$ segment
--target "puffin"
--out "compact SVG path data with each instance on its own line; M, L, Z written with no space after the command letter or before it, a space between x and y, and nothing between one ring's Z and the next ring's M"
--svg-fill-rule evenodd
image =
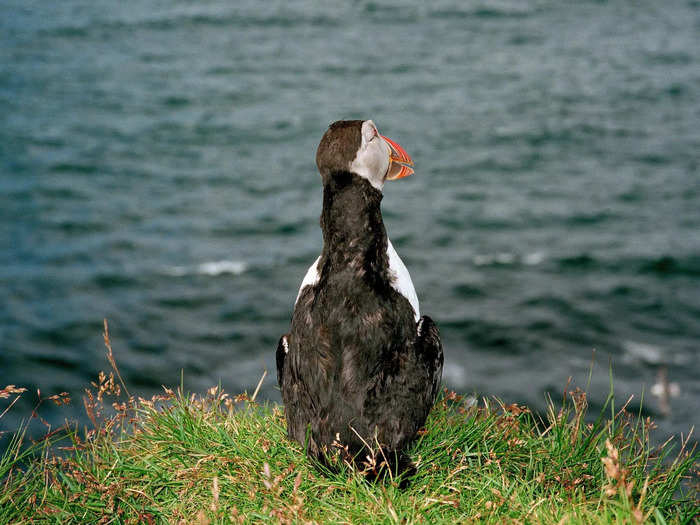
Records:
M288 438L301 444L309 456L328 466L330 455L334 450L343 450L345 462L376 472L387 467L398 474L413 467L406 451L424 424L438 392L442 376L443 350L438 328L430 317L420 315L418 298L408 271L389 240L381 213L382 192L385 182L401 179L413 173L413 160L398 143L380 134L373 120L341 120L331 124L321 139L316 154L316 162L323 186L323 202L320 222L323 238L322 252L303 278L295 303L289 331L279 339L276 354L277 376L285 409Z

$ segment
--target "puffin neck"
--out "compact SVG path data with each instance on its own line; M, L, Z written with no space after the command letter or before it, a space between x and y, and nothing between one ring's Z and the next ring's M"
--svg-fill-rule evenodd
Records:
M346 265L376 266L386 258L387 238L381 214L382 193L371 185L366 179L350 172L334 173L324 185L323 208L320 221L324 239L323 256L332 262L333 266Z

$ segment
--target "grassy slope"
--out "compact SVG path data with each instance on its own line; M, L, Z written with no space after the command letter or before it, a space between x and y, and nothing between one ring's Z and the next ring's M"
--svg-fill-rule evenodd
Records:
M19 434L0 462L0 523L123 523L335 522L372 523L579 523L626 522L691 523L698 520L697 490L679 490L681 478L697 466L698 454L682 452L671 460L668 445L652 454L648 442L649 423L622 412L585 424L586 398L580 390L567 394L563 410L550 410L543 422L523 407L484 400L473 407L451 392L442 395L411 453L418 469L407 488L399 488L399 480L368 483L360 473L347 467L337 474L323 473L306 459L300 446L287 441L282 407L255 404L242 395L234 399L214 388L204 398L171 393L149 400L133 400L113 406L117 413L107 418L102 413L109 397L120 389L110 377L102 377L88 397L87 410L96 428L90 431L68 430L45 441L43 445L22 446ZM62 446L61 456L50 452Z

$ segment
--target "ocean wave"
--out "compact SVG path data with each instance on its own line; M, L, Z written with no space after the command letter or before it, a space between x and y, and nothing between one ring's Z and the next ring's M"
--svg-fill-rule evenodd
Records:
M39 34L59 38L93 38L106 32L132 31L136 29L145 29L157 31L171 31L180 29L184 27L207 27L211 28L230 27L292 28L298 26L333 27L339 25L340 19L333 14L327 15L322 14L318 15L292 11L275 13L268 15L260 15L254 12L242 13L235 10L229 13L215 12L172 12L139 18L125 17L121 19L111 20L104 19L43 29Z
M472 18L481 19L524 18L536 14L537 8L522 7L521 5L513 3L505 3L501 5L494 4L487 6L478 6L464 9L460 8L452 9L451 8L443 9L438 8L428 13L429 18L446 19L457 19Z
M581 253L559 258L557 262L560 268L565 269L588 270L605 270L613 272L626 272L633 271L639 274L655 274L660 277L668 277L676 275L695 277L700 276L700 256L694 254L679 256L664 254L648 256L635 256L620 258L611 258L597 257L593 254L587 253Z
M640 273L653 273L661 275L666 275L677 274L693 276L700 276L700 256L676 257L668 255L661 255L660 257L640 261L639 268Z

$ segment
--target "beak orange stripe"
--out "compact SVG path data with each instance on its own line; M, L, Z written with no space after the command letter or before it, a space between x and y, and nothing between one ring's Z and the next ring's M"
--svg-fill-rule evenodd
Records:
M385 136L379 136L386 142L390 149L390 153L389 157L390 163L386 179L389 180L396 180L410 175L414 173L413 166L413 161L407 153L399 144Z

